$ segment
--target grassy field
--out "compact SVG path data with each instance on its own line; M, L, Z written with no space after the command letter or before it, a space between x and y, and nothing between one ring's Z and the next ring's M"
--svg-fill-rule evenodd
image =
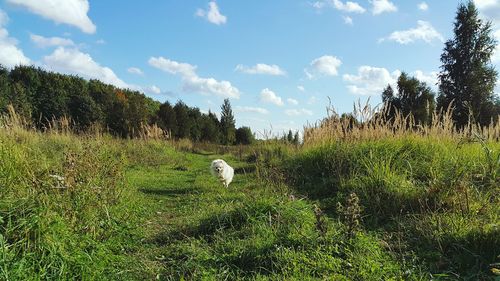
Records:
M494 280L500 253L499 204L500 147L499 142L415 136L347 141L329 141L299 148L276 143L225 150L210 146L194 146L188 142L121 140L99 135L88 137L55 132L45 134L14 128L2 128L0 134L0 280L313 280ZM220 157L226 159L236 170L235 180L227 190L207 171L210 161Z

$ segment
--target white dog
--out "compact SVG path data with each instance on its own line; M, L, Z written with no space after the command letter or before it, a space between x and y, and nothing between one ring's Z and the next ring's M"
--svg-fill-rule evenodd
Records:
M223 184L226 188L227 188L232 181L234 174L234 169L225 162L225 161L221 159L217 159L211 162L211 173L219 179Z

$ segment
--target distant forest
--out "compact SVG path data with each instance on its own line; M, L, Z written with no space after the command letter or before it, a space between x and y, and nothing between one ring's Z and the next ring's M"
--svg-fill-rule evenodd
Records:
M254 136L249 127L235 128L235 121L229 101L226 99L221 107L221 116L220 120L214 112L202 113L195 107L189 107L180 100L174 105L167 102L161 103L152 99L137 91L122 89L103 83L98 80L88 80L75 76L49 72L33 66L18 66L10 70L0 65L0 112L6 112L9 105L13 106L17 114L32 122L35 127L42 129L48 126L52 120L69 117L75 130L85 132L92 124L99 124L105 127L111 134L121 137L136 137L144 125L156 124L165 131L168 137L179 139L186 138L196 141L203 141L224 144L248 144L254 141Z

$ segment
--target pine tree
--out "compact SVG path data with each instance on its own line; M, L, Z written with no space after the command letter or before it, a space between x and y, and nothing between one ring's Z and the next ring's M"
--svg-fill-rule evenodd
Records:
M455 19L454 28L454 38L447 41L441 58L442 65L439 77L440 83L439 87L438 108L445 109L453 102L453 118L459 128L465 126L469 120L469 112L472 113L473 122L478 122L483 125L488 124L493 116L490 109L494 104L494 89L496 81L497 72L491 64L491 57L497 43L492 35L492 29L491 22L484 22L480 19L473 1L459 5Z
M222 143L226 145L235 143L235 132L236 130L235 125L235 121L234 117L229 100L229 99L225 98L224 101L223 105L221 107L221 121L220 121L222 136Z

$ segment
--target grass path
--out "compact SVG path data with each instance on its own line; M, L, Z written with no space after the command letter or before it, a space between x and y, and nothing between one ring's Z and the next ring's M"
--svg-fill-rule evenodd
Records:
M190 227L196 227L208 214L220 213L233 208L241 202L256 185L252 174L237 174L229 189L222 187L220 183L210 175L208 167L212 159L216 159L216 155L179 153L175 155L175 161L165 164L153 166L135 166L128 171L127 176L130 184L137 189L141 208L141 215L143 222L144 237L142 242L142 246L135 254L140 263L136 268L131 269L132 276L141 279L145 277L163 279L172 274L172 268L166 268L174 261L169 258L179 245L179 241L188 238ZM238 173L245 164L230 158L231 165L236 168Z

